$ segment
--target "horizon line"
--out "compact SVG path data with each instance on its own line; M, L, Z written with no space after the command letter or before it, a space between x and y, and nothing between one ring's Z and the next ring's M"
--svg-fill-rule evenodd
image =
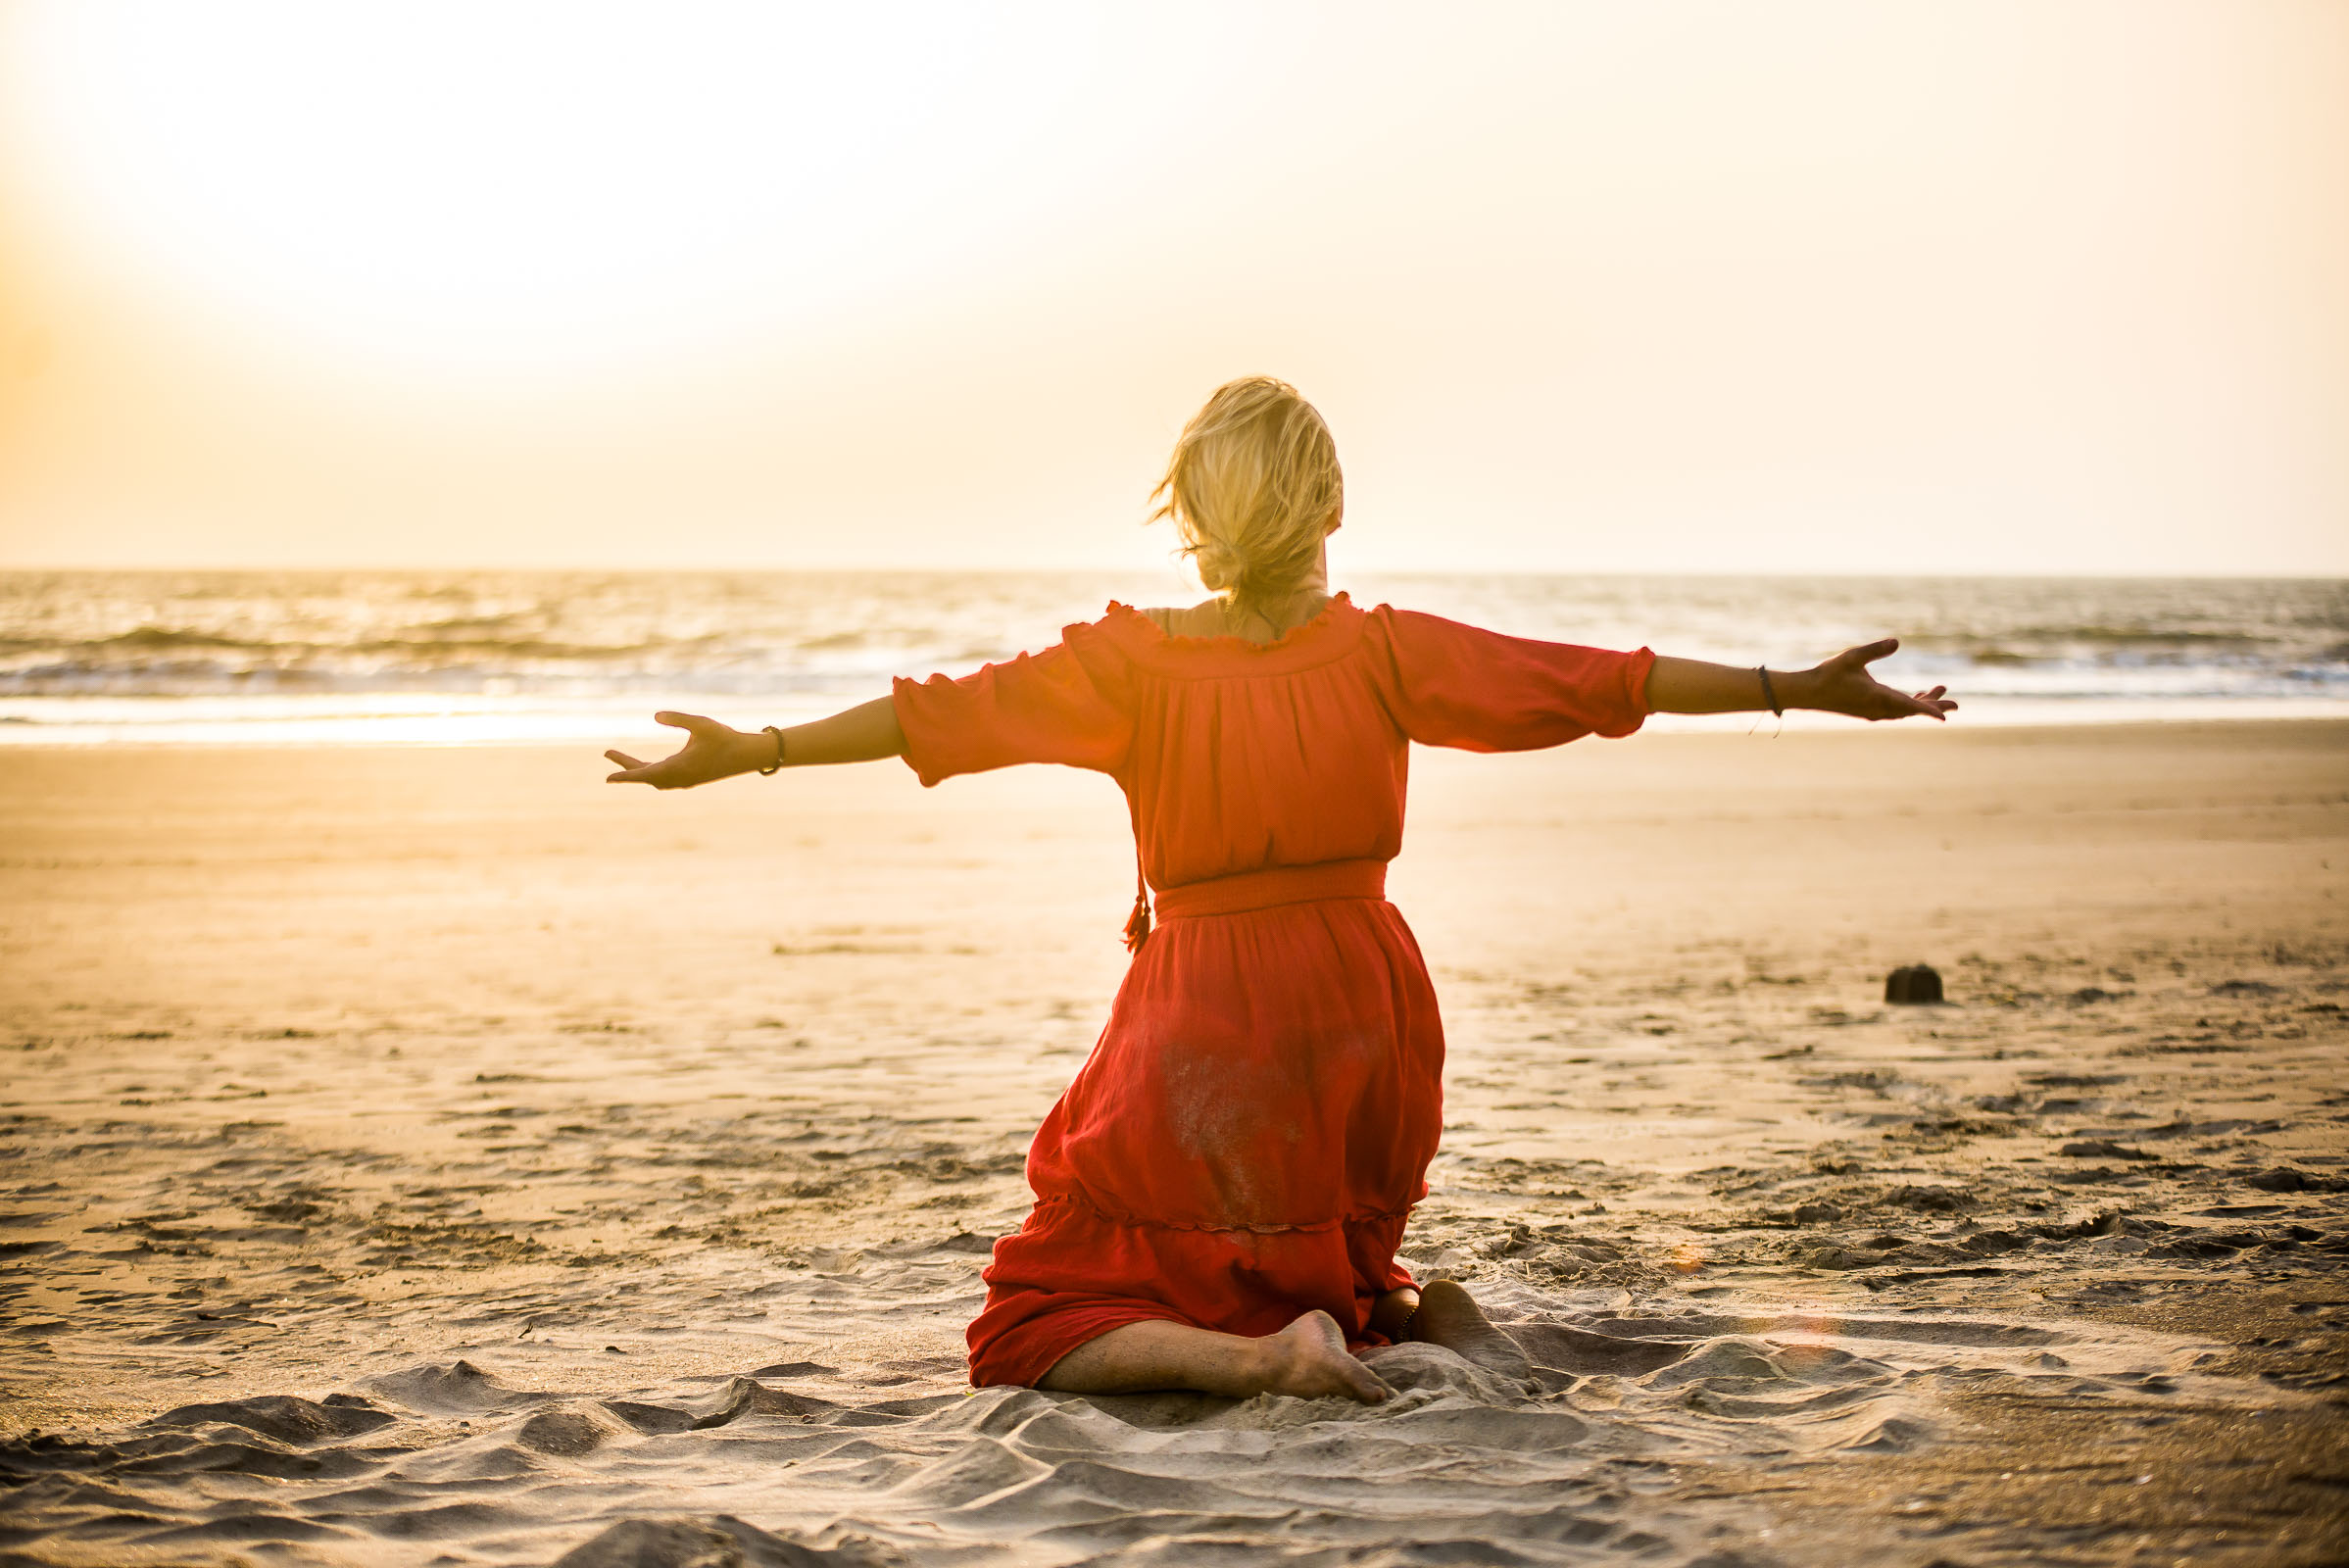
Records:
M314 564L0 564L0 575L276 574L281 575L371 574L383 576L466 573L525 575L858 575L950 576L1131 576L1162 570L1136 566L1017 564L907 566L902 564L793 565L465 564L461 565ZM1395 566L1359 568L1357 575L1373 578L1407 577L1639 578L1785 580L2179 581L2349 581L2349 570L2136 571L1997 570L1750 570L1729 569Z

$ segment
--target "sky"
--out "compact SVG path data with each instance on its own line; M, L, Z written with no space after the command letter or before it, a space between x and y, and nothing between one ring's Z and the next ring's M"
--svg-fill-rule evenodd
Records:
M1366 4L527 5L0 0L0 566L1163 567L1172 540L1141 523L1174 434L1219 381L1257 372L1293 380L1332 422L1349 486L1333 564L1386 570L2349 574L2349 6L2330 0Z

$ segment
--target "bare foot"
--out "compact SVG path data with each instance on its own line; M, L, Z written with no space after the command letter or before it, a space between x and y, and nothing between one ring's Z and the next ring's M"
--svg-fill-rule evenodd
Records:
M1467 1291L1456 1282L1438 1279L1422 1289L1418 1310L1409 1322L1409 1338L1449 1348L1480 1368L1506 1379L1524 1382L1532 1380L1532 1365L1514 1341L1490 1321Z
M1304 1397L1346 1396L1367 1403L1383 1403L1393 1392L1365 1364L1348 1352L1343 1333L1329 1313L1316 1309L1299 1316L1285 1329L1256 1342L1263 1356L1261 1391Z
M1114 1394L1186 1389L1242 1399L1269 1392L1304 1397L1346 1396L1371 1403L1383 1402L1393 1392L1346 1348L1344 1336L1329 1313L1317 1310L1304 1313L1279 1332L1256 1339L1173 1322L1147 1320L1125 1324L1089 1341L1056 1362L1038 1383L1043 1390L1078 1394Z

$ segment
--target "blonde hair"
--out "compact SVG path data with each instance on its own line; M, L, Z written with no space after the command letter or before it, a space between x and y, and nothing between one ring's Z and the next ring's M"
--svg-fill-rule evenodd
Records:
M1150 499L1159 503L1150 519L1170 518L1202 583L1234 612L1261 613L1300 588L1318 560L1321 541L1343 514L1343 477L1331 433L1317 411L1288 383L1269 376L1250 376L1220 386L1182 430L1166 472Z

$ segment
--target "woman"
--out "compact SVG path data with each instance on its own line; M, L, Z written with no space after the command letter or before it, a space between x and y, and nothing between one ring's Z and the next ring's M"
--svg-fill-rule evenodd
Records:
M1443 1033L1431 982L1411 932L1383 894L1386 863L1400 850L1408 744L1508 752L1637 731L1646 714L1813 708L1874 720L1950 711L1941 688L1908 697L1873 680L1866 666L1898 646L1884 640L1789 673L1530 641L1327 593L1326 539L1343 521L1343 474L1319 414L1286 383L1259 376L1222 386L1184 430L1157 496L1213 599L1188 609L1140 612L1116 605L1050 649L961 678L896 681L893 695L813 723L748 734L697 715L659 713L691 737L676 755L649 765L615 751L612 780L679 789L745 772L904 756L924 783L1017 762L1060 762L1108 772L1127 794L1139 849L1132 962L1097 1047L1035 1138L1027 1169L1038 1201L1020 1231L996 1243L985 1307L969 1329L972 1382L1092 1393L1172 1389L1383 1399L1389 1391L1353 1349L1410 1339L1443 1344L1500 1371L1523 1362L1456 1283L1417 1286L1394 1255L1440 1137Z

